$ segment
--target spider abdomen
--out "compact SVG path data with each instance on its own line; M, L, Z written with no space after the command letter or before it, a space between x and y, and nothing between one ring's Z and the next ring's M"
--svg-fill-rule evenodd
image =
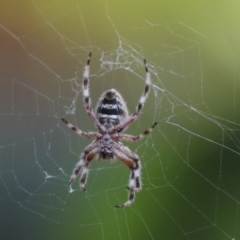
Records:
M128 117L128 111L125 103L121 95L115 89L111 89L102 94L96 109L96 115L100 123L106 127L108 129L112 127L113 125L117 125L118 124Z

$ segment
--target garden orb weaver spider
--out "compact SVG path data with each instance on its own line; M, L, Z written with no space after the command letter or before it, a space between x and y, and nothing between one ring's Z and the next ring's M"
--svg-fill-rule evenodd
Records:
M133 142L141 139L152 131L156 127L157 123L156 121L151 127L138 136L134 136L120 133L126 129L126 127L138 118L149 92L151 82L150 79L150 75L146 60L144 60L145 71L146 71L145 87L144 91L139 101L136 111L129 117L127 107L121 95L115 89L111 89L103 93L96 108L96 112L92 111L89 90L89 68L91 56L91 52L90 52L84 69L83 78L83 95L86 111L99 131L97 132L84 132L73 125L66 120L62 118L62 120L65 124L79 135L88 138L96 138L93 142L84 149L82 154L74 169L69 182L72 183L81 171L80 182L80 188L85 191L85 186L89 170L89 165L92 159L97 156L98 160L105 159L111 162L118 158L131 169L129 184L127 188L129 191L128 199L125 203L115 206L120 208L131 205L135 199L135 193L141 191L141 165L139 157L127 147L122 144L122 140Z

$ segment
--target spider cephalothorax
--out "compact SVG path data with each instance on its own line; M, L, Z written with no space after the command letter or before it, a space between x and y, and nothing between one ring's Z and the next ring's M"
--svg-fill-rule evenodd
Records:
M70 128L82 136L88 138L96 138L93 142L84 149L70 179L70 183L73 182L81 170L80 183L80 188L84 191L89 169L87 168L92 159L96 156L100 159L105 159L111 162L118 158L129 167L131 171L129 184L127 188L129 191L128 201L123 204L115 206L118 207L122 207L129 206L135 200L135 193L141 190L141 175L140 177L141 164L138 156L121 143L122 140L129 141L135 141L139 140L152 131L157 124L157 121L148 129L138 136L133 136L121 133L127 128L127 126L137 119L149 92L151 82L146 60L144 62L146 73L145 88L142 96L139 101L136 112L129 116L126 105L121 95L114 88L103 93L96 108L96 113L94 113L90 105L89 86L89 68L91 53L90 53L84 70L83 79L83 94L86 111L98 129L98 132L85 132L79 129L64 119L61 120Z

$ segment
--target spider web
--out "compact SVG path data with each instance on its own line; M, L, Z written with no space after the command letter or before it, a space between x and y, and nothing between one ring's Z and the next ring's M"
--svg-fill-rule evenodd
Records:
M239 189L240 173L240 152L239 43L239 5L223 1L216 5L203 1L197 5L182 0L180 5L158 1L147 3L101 1L87 4L82 1L25 1L25 3L4 3L0 19L1 44L0 49L0 116L1 120L0 159L0 200L1 232L5 239L47 239L51 238L94 239L240 239L240 193ZM127 129L126 133L137 135L158 121L158 125L151 135L138 142L126 145L140 156L142 164L143 190L137 194L135 203L129 208L117 209L113 206L127 200L126 186L129 179L129 171L119 160L112 164L105 161L91 163L86 192L80 191L77 179L70 187L68 180L81 152L89 144L89 140L82 139L64 125L59 118L63 117L84 131L93 131L94 127L84 110L81 92L82 73L89 51L93 52L90 70L90 90L93 107L95 106L101 93L110 88L116 88L126 100L130 112L134 111L144 88L145 73L143 63L145 57L148 61L152 82L151 92L139 119Z

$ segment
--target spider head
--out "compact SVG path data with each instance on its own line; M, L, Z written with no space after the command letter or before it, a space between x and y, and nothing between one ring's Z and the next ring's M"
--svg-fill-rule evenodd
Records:
M105 159L109 159L109 160L113 159L113 153L106 148L103 148L101 152L101 158Z
M100 123L104 125L107 129L111 128L113 126L118 124L128 117L128 111L125 103L122 97L119 92L118 93L115 89L111 89L102 94L100 98L99 102L96 109L96 115Z

